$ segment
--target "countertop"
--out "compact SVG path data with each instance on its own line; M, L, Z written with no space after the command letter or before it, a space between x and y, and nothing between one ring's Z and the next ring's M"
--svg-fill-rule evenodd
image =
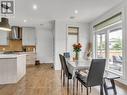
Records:
M26 54L22 54L18 53L20 54L0 54L0 59L9 58L17 58L19 56L26 56Z

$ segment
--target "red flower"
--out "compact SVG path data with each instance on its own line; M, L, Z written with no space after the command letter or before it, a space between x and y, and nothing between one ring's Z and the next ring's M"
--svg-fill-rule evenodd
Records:
M81 47L82 47L80 43L76 43L78 44L73 44L73 51L77 52L81 51Z

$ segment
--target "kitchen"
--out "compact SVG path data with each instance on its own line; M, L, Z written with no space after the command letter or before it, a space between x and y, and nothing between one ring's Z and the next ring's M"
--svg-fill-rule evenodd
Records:
M16 83L25 75L26 71L26 66L33 65L35 64L36 56L36 45L35 28L33 27L26 27L12 26L11 28L11 32L0 31L0 73L1 71L0 78L0 84L5 84Z

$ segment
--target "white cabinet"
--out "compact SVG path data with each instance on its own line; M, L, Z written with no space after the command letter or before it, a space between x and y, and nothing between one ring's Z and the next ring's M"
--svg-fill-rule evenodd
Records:
M22 39L23 45L27 45L25 46L32 45L36 45L36 37L35 28L33 27L23 27L22 34Z
M6 31L1 31L0 29L0 45L8 45L8 32Z
M28 65L33 64L34 66L36 58L36 54L34 53L26 53L26 64Z
M4 55L0 55L0 84L8 84L17 83L26 73L26 55L24 54L17 54L19 55L15 54L2 54Z

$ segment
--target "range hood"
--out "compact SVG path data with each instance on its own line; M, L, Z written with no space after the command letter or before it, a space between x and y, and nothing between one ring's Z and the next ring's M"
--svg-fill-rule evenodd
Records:
M10 38L12 40L21 40L22 38L22 28L17 26L13 26L11 27Z

